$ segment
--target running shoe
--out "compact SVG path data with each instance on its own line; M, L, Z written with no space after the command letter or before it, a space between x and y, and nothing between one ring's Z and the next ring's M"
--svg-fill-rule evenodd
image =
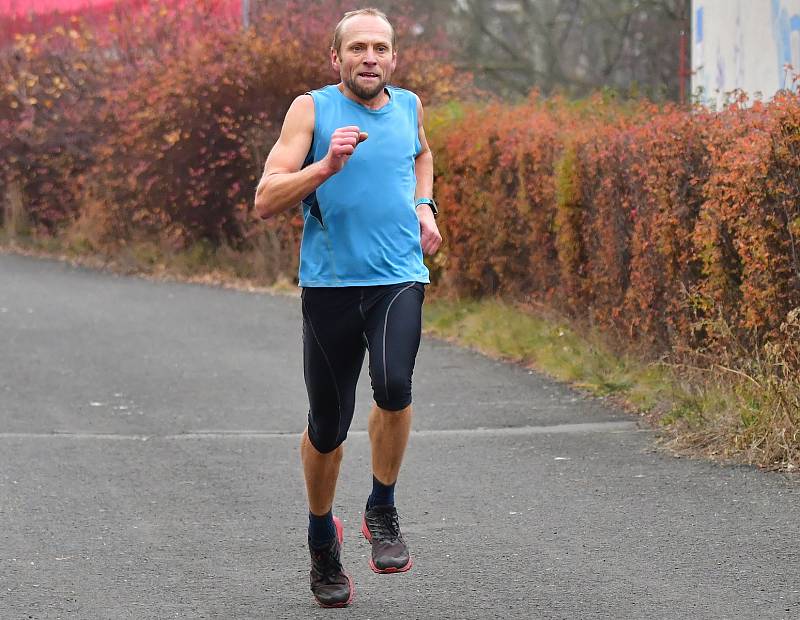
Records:
M400 531L398 515L395 506L374 506L365 510L362 526L362 533L371 544L372 549L369 563L372 570L377 573L391 573L408 571L412 566L412 562L409 551Z
M345 607L351 603L354 593L354 587L350 576L344 572L340 559L343 539L343 529L340 519L333 517L337 535L325 548L313 549L309 546L311 558L310 585L311 590L318 604L323 607Z

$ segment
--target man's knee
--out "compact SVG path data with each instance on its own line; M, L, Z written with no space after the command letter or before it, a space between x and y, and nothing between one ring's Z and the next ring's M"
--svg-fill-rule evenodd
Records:
M345 441L347 434L347 429L340 428L338 424L325 423L324 419L316 419L310 414L307 434L309 441L314 449L323 454L327 454L334 451Z
M404 374L395 374L394 376L390 373L386 378L385 384L373 392L374 399L378 407L387 411L394 412L401 411L410 405L412 400L411 387L411 382L410 378Z
M407 408L412 403L411 387L409 382L405 379L392 383L391 381L387 383L389 389L378 394L374 394L377 406L382 409L389 412L399 412Z
M343 443L346 438L346 433L343 437L335 433L324 434L314 433L309 428L308 438L313 448L318 452L322 454L328 454L336 450Z

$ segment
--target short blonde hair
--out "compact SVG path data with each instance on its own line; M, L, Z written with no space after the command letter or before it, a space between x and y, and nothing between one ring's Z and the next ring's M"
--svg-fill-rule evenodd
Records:
M378 17L382 19L389 25L391 33L391 43L393 51L396 46L396 37L394 28L385 13L376 8L364 8L357 10L346 12L335 28L332 43L332 48L339 54L342 41L342 34L344 23L350 18L363 15Z

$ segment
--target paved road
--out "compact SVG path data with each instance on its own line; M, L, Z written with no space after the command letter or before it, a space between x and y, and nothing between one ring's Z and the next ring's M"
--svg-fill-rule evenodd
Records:
M308 593L304 503L297 448L306 406L301 370L298 302L292 298L117 277L21 257L0 257L0 618L158 619L165 618L505 618L800 618L799 545L800 486L788 479L744 468L675 459L653 450L653 436L630 417L517 366L501 363L432 339L425 340L415 376L417 418L397 496L405 531L415 557L415 569L402 575L374 575L367 566L368 547L356 531L370 481L365 419L370 399L366 380L360 387L358 412L347 448L336 508L346 525L344 560L356 583L356 600L349 610L320 610Z

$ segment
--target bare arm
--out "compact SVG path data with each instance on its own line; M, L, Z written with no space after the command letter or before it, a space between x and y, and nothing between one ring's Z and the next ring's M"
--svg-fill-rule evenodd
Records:
M420 152L417 156L415 162L416 185L415 198L433 198L433 156L427 141L422 124L422 120L420 116L419 134L420 142L422 147ZM424 207L430 210L427 205L421 205L420 210ZM421 105L420 107L420 115L421 115Z
M415 198L433 198L433 156L425 135L423 123L423 108L418 99L418 127L421 149L415 160L415 167L416 181ZM443 241L431 209L427 204L420 204L416 210L420 222L421 244L425 254L435 254Z
M265 219L298 204L300 200L313 191L327 178L325 169L319 162L300 170L311 145L314 125L314 106L311 96L304 95L295 99L286 114L280 136L267 157L263 174L256 191L255 208L259 216Z
M255 208L259 216L265 219L295 206L306 196L315 190L332 175L340 171L354 151L357 144L367 138L367 134L352 126L336 129L331 137L329 151L323 159L300 170L312 144L314 127L314 105L311 96L303 95L295 99L287 112L279 138L267 157L263 174L256 191Z

